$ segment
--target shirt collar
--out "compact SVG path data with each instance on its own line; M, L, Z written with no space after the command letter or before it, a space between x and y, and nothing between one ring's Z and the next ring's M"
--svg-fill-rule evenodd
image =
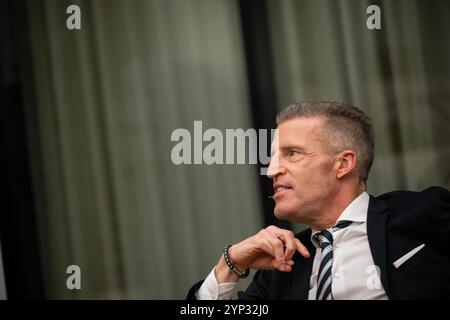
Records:
M365 191L357 197L346 207L337 220L336 223L343 221L348 221L364 223L367 219L367 215L370 196ZM312 227L311 228L312 232L311 233L311 241L316 247L317 245L314 236L321 231Z

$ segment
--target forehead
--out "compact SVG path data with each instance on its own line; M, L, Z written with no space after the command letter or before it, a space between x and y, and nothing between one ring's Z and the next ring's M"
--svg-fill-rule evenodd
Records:
M322 117L313 117L309 118L295 118L284 122L279 125L277 129L277 135L275 140L282 147L288 145L296 145L300 146L305 147L311 144L315 144L320 143L320 131L326 119Z

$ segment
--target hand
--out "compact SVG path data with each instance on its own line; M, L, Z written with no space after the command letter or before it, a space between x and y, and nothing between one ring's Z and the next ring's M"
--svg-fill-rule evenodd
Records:
M269 269L277 269L283 272L290 272L293 264L292 258L296 250L306 258L310 256L308 251L304 245L295 237L292 231L281 229L275 226L270 226L261 231L257 234L239 243L234 245L230 248L229 253L231 259L238 269L243 270L247 268L260 269L266 270Z
M281 229L275 226L269 226L251 237L246 239L239 243L232 246L229 250L229 255L232 261L239 270L243 271L248 268L267 270L270 269L277 269L283 272L290 272L294 263L292 258L296 251L306 258L309 258L310 254L306 248L294 235L292 231ZM222 257L216 268L216 276L218 283L234 281L238 280L237 276L233 276Z

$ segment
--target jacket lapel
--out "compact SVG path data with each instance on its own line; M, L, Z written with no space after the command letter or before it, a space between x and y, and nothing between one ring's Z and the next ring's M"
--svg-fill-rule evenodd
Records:
M306 259L302 257L295 262L295 270L293 282L296 285L293 285L292 299L308 300L309 289L310 285L310 279L312 271L315 254L316 249L310 240L311 233L311 229L307 229L304 235L300 240L306 247L310 253L310 257Z
M386 231L388 215L388 208L385 202L370 195L367 219L367 231L369 244L375 265L380 268L382 285L389 299L392 299L391 292L389 287L387 263L386 252Z

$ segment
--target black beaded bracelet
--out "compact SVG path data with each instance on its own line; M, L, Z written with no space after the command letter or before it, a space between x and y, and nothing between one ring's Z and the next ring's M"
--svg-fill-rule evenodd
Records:
M223 254L228 267L240 278L243 279L249 276L249 271L248 267L245 271L242 272L236 268L236 267L232 262L229 256L229 252L228 254L229 249L232 245L229 244L224 247L224 251Z

